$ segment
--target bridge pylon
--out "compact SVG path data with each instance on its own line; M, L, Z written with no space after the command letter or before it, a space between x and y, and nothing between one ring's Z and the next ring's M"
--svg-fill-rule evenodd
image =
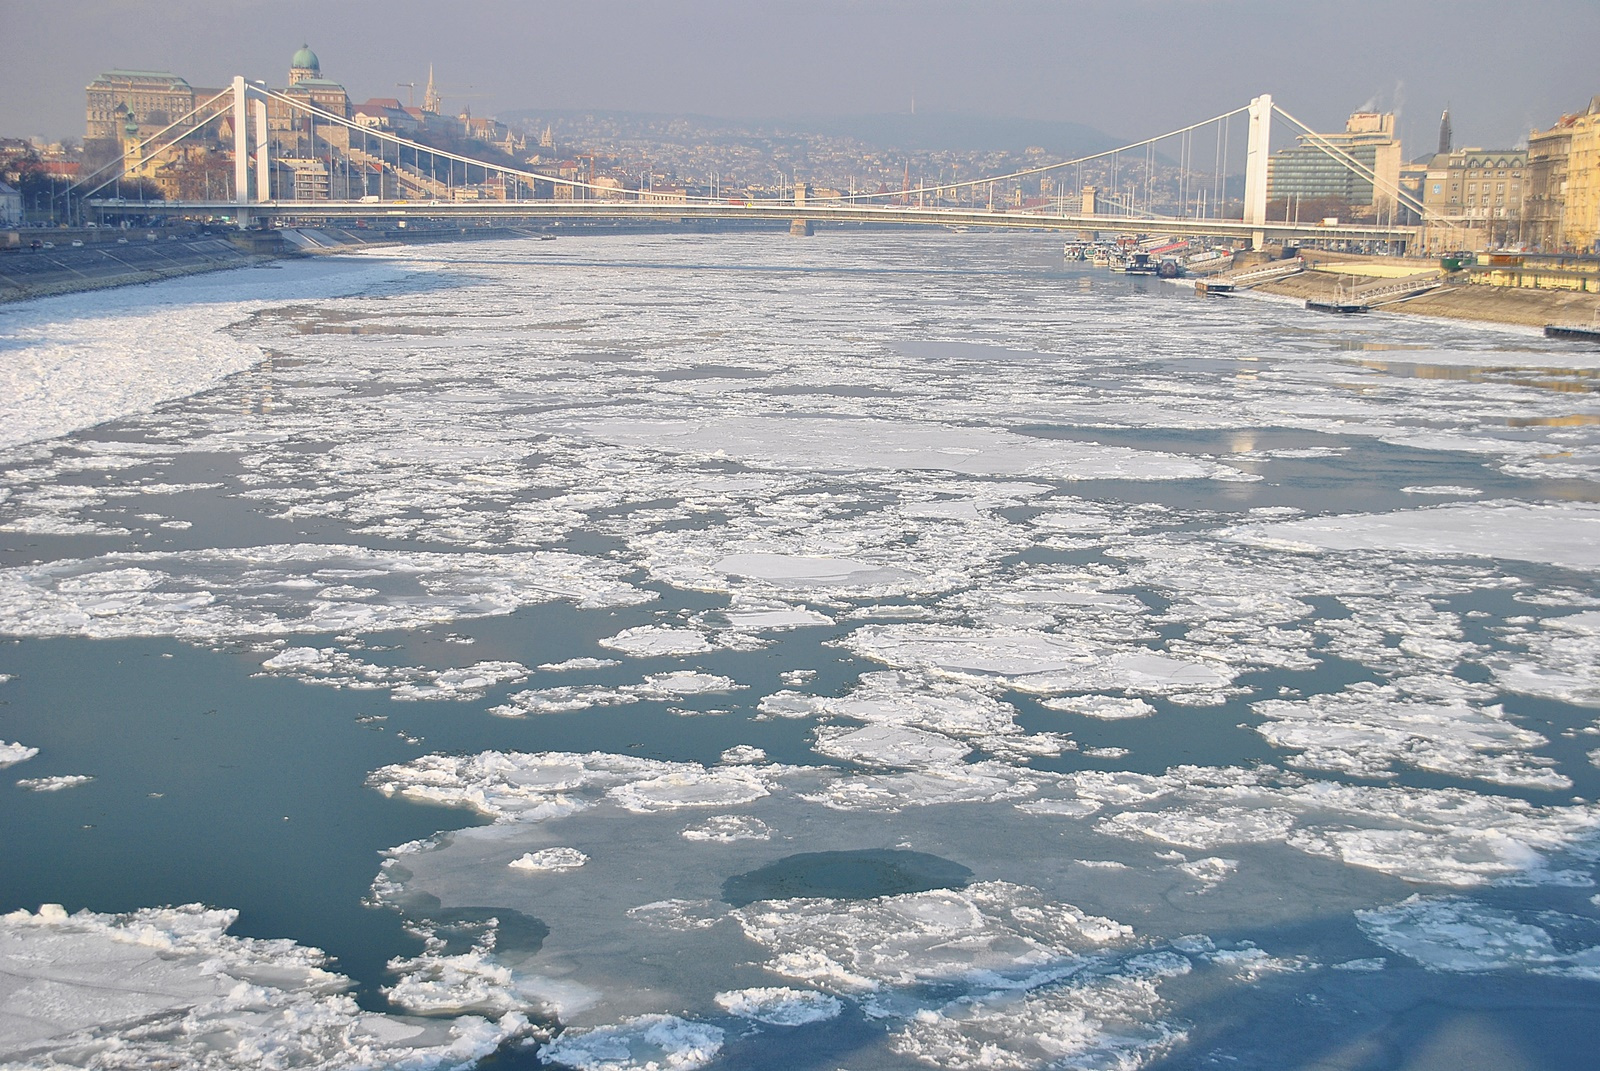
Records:
M1270 95L1264 94L1251 100L1248 113L1248 134L1244 205L1244 221L1253 227L1262 227L1267 221L1268 185L1268 166L1273 103ZM1264 231L1255 229L1252 233L1252 247L1258 250L1266 243Z
M250 202L249 171L250 165L246 79L241 74L233 78L232 124L234 139L234 184L235 199L238 209L238 226L248 227Z

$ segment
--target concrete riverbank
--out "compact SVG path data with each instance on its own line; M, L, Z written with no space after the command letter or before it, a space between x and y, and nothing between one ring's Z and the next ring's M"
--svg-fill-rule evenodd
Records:
M155 240L138 231L123 244L113 241L86 242L77 246L54 231L37 232L55 248L22 248L0 253L0 303L153 281L185 275L250 265L278 254L275 249L258 249L216 236L192 234L169 237L157 231Z
M31 230L20 232L20 243L0 252L0 304L70 293L151 282L191 274L249 266L269 259L346 252L358 249L407 244L516 237L523 232L505 227L324 228L257 232L212 233L188 230L176 232L161 228L108 231Z
M1547 324L1592 323L1600 298L1596 294L1561 290L1525 289L1448 281L1440 287L1405 300L1379 306L1381 312L1541 328ZM1342 288L1383 280L1385 276L1359 274L1350 270L1354 265L1339 265L1340 271L1330 264L1258 286L1260 292L1311 301L1337 301Z

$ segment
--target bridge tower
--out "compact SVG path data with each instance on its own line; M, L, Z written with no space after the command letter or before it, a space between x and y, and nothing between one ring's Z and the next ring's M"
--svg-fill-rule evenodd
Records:
M1268 161L1270 154L1270 138L1273 103L1270 95L1262 95L1250 101L1248 117L1248 137L1244 205L1244 221L1251 226L1260 227L1266 223L1268 195ZM1264 233L1258 230L1252 233L1252 246L1259 251L1264 245Z
M256 173L256 202L272 201L270 161L270 147L267 101L258 98L253 102L254 108L256 147L255 161Z
M250 157L248 151L248 115L245 76L239 75L233 79L233 96L232 123L234 138L234 165L235 201L238 206L238 225L244 227L248 225L249 189L249 175Z

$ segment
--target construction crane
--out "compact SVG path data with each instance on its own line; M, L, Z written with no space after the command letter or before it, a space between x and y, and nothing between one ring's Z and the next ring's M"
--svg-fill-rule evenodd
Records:
M404 83L396 83L396 88L408 88L408 107L414 107L414 93L417 83L413 82L406 82Z

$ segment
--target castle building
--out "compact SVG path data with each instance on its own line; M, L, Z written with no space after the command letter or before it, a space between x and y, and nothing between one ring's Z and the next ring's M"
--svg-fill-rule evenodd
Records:
M291 58L287 87L282 95L302 101L315 108L343 119L350 119L350 102L348 93L343 85L323 77L318 56L305 45Z
M179 119L195 107L197 91L185 80L172 73L129 70L112 70L104 73L86 87L87 98L85 140L119 139L123 132L122 127L130 119L141 127L159 129Z
M301 48L292 56L288 80L290 86L296 85L303 81L322 78L319 57L304 43Z
M291 58L287 87L280 94L294 103L270 99L268 106L268 124L273 143L272 156L289 164L295 160L314 160L327 156L330 147L345 153L350 144L348 127L332 122L317 123L317 112L347 121L353 117L348 93L342 84L323 77L319 57L307 46L302 46Z

